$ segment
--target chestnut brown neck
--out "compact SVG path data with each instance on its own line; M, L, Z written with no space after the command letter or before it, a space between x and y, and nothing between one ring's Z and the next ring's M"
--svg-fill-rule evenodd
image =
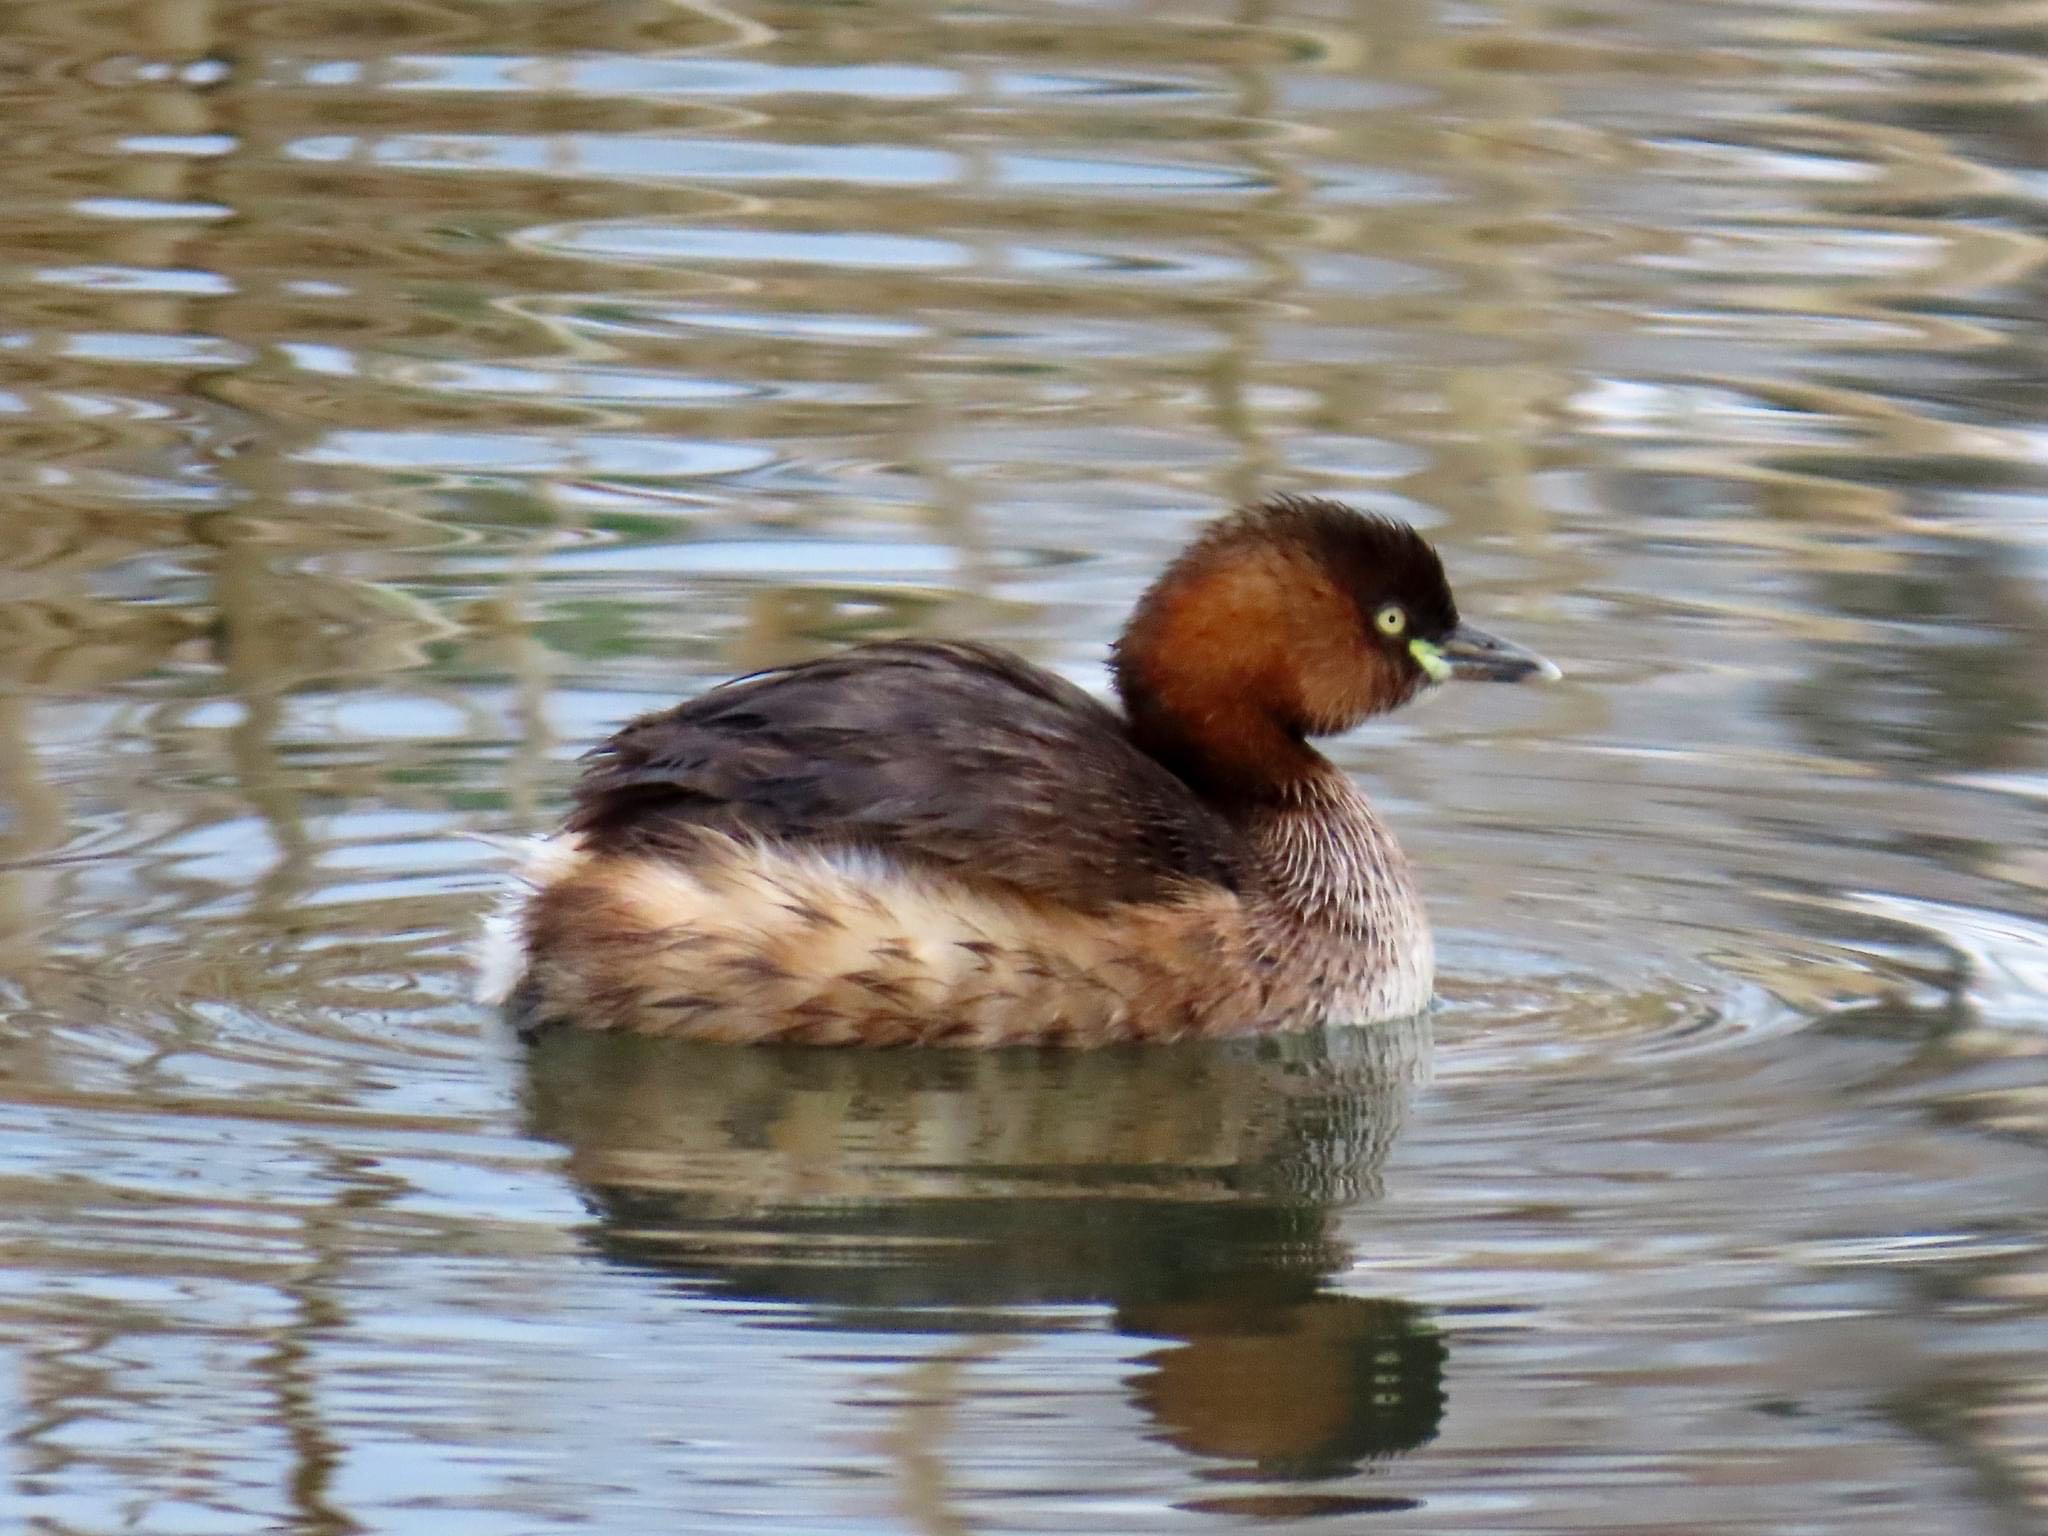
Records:
M1140 602L1115 650L1115 676L1136 743L1226 812L1274 803L1329 769L1327 762L1305 739L1309 734L1346 726L1316 709L1308 682L1319 668L1340 674L1355 670L1355 618L1327 581L1293 550L1268 547L1228 551L1224 558L1185 559L1169 569Z
M1246 700L1221 700L1195 718L1161 705L1156 697L1140 691L1124 695L1132 736L1137 745L1225 812L1243 812L1287 799L1296 786L1315 780L1328 761L1299 735Z

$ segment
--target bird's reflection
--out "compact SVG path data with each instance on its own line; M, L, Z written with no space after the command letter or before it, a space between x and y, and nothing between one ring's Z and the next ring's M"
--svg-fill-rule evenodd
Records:
M1078 1053L742 1049L559 1032L533 1045L526 1095L533 1130L567 1146L569 1170L598 1217L589 1240L612 1261L672 1278L693 1292L796 1304L822 1325L856 1329L1015 1333L1056 1326L1039 1308L1092 1302L1111 1307L1116 1330L1151 1343L1125 1387L1164 1439L1195 1455L1229 1462L1232 1477L1325 1478L1413 1449L1434 1437L1443 1411L1444 1341L1422 1310L1401 1300L1350 1296L1328 1286L1347 1256L1331 1230L1334 1208L1370 1195L1411 1089L1427 1068L1428 1024L1423 1020L1369 1031Z

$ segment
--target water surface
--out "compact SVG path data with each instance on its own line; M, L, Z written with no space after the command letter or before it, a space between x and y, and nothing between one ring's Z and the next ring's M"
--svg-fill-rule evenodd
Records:
M1672 0L1037 5L46 0L0 14L0 82L15 150L0 167L0 1343L7 1519L35 1533L1216 1531L2007 1533L2040 1528L2048 1492L2048 492L2040 18L2026 5ZM1321 491L1415 519L1445 550L1467 612L1562 661L1563 686L1455 692L1340 747L1423 865L1443 948L1442 1006L1427 1021L1374 1033L1079 1056L747 1053L576 1038L522 1052L466 997L465 946L497 878L494 836L545 828L583 748L621 717L734 672L881 635L978 635L1100 687L1104 646L1147 573L1216 508L1271 490Z

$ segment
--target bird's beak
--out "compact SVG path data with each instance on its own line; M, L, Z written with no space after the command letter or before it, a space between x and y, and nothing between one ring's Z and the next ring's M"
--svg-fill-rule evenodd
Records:
M1453 678L1501 682L1559 679L1563 674L1556 666L1538 654L1462 622L1448 635L1435 641L1416 638L1410 641L1411 654L1433 682L1441 683Z

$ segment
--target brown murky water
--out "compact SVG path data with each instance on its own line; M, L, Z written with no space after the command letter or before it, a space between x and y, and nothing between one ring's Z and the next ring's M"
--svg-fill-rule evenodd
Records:
M0 484L0 1343L7 1523L37 1533L1218 1531L2009 1533L2042 1528L2048 1497L2048 312L2048 16L2038 5L1904 0L755 5L742 0L17 3L0 10ZM1098 684L1103 644L1144 575L1206 514L1264 489L1319 489L1414 517L1443 543L1468 609L1563 661L1566 685L1450 696L1344 748L1424 865L1445 948L1442 1006L1427 1023L1360 1036L1072 1057L751 1054L572 1039L522 1053L465 996L464 946L495 878L487 834L545 827L580 747L622 715L737 670L884 633L985 635Z

